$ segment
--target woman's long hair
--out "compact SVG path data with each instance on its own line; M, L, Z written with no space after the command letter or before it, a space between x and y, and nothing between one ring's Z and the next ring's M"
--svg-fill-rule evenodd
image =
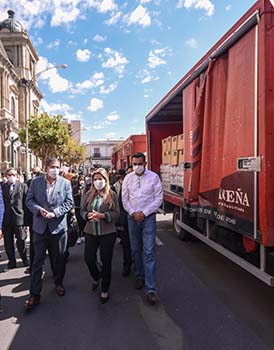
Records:
M108 205L110 209L114 207L114 202L113 193L110 187L109 179L107 171L103 168L98 168L92 173L91 180L91 187L89 191L87 193L87 202L93 202L94 199L98 193L94 185L94 178L96 174L100 174L105 180L106 184L104 188L100 191L100 194L103 198L104 202Z

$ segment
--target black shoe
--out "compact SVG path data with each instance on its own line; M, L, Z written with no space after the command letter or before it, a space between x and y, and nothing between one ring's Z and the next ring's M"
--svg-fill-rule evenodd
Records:
M140 278L136 278L134 286L136 290L137 289L139 290L142 289L144 286L144 279L139 277Z
M122 271L122 275L125 277L129 276L131 272L131 268L129 267L124 267Z
M26 268L27 267L29 266L29 262L28 259L24 259L26 260L23 260L23 264Z
M148 292L146 295L146 299L149 304L151 305L155 305L157 301L157 298L155 293L153 292Z

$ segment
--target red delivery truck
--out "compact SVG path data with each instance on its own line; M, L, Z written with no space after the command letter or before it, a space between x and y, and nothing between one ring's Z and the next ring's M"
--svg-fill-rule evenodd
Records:
M146 122L149 168L161 175L164 188L164 205L172 208L174 228L179 236L183 239L192 234L269 285L274 286L274 0L259 0L239 20L160 101L146 116Z

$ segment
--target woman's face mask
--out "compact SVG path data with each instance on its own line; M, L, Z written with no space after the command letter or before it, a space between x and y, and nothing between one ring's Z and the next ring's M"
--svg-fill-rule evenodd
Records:
M98 191L103 189L105 187L106 183L105 179L98 179L94 180L94 186Z
M82 181L79 181L80 186L84 186L85 185L85 181L84 180L80 180Z

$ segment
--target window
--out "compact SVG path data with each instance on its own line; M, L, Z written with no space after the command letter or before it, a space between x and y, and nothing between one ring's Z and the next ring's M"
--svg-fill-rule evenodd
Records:
M15 118L16 116L15 104L15 100L14 97L11 97L10 108L11 115Z
M94 157L100 157L100 148L98 147L99 148L94 148Z

